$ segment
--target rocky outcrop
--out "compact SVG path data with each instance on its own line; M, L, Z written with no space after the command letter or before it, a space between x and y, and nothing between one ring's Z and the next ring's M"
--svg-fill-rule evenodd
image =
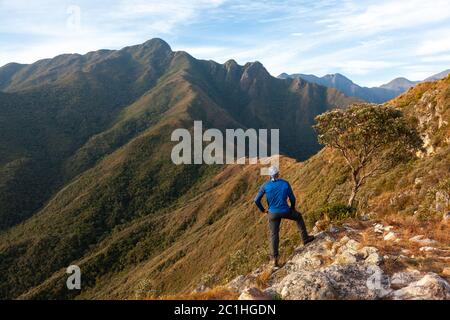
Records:
M442 218L444 222L450 222L450 211L448 212L447 212L443 214L443 218Z
M277 292L283 299L296 300L351 299L373 299L382 298L390 292L387 279L380 268L374 265L369 265L351 263L347 264L334 264L324 268L314 271L307 271L292 273L288 275L268 289L269 292Z
M409 241L422 245L429 246L437 243L436 242L436 241L425 237L424 235L417 235L415 236L410 238Z
M400 289L395 291L391 294L390 298L397 300L450 300L450 286L448 282L436 274L430 273L421 278L420 280L409 283L406 287Z
M241 300L250 300L267 299L267 297L295 300L361 299L365 300L384 299L450 299L450 286L445 279L434 273L423 274L416 270L406 270L389 276L383 269L383 258L378 249L371 246L364 246L359 242L347 236L337 239L335 234L328 232L323 232L318 235L316 240L304 247L299 247L286 264L272 273L265 290L257 289L254 281L263 270L258 268L252 275L238 277L230 283L229 287L239 291ZM390 228L376 225L375 229L384 232L392 232Z
M252 288L247 288L243 290L239 297L239 300L270 300L274 299L272 295L259 289L255 287L250 287Z

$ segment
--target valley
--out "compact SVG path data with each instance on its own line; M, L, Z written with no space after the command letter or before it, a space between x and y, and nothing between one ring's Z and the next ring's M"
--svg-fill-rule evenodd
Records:
M351 183L348 169L339 153L319 144L313 127L317 115L338 108L345 108L360 100L346 96L337 90L296 78L278 79L271 76L260 62L239 65L232 59L221 65L213 61L199 60L182 51L173 51L162 39L152 39L142 44L117 50L102 50L82 55L65 55L27 65L7 65L0 69L0 297L4 299L155 299L186 294L227 284L238 276L250 273L268 261L267 218L255 209L253 198L266 177L260 175L260 165L221 164L213 165L177 165L172 162L171 153L177 141L171 141L172 131L182 128L194 134L194 121L202 121L204 129L217 128L223 135L226 129L280 129L280 166L282 177L290 182L310 230L321 223L329 224L355 223L364 216L377 222L397 218L430 231L435 226L436 234L431 234L443 249L450 247L447 224L442 224L442 217L449 210L450 156L450 77L418 84L385 104L399 109L418 129L425 143L425 149L416 159L400 164L361 187L357 200L357 215L341 221L326 221L324 214L328 205L346 203ZM292 224L282 226L282 259L287 262L294 253L300 240ZM82 290L67 291L65 269L72 264L80 266L82 273ZM441 265L430 269L442 273Z

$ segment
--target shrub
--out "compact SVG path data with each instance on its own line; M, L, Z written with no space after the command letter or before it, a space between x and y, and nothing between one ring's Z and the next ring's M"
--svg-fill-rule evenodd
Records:
M331 221L340 221L349 218L356 218L356 209L357 208L342 204L333 204L329 206L328 206L323 209L323 213L324 217Z
M231 278L239 274L244 274L248 272L252 267L249 263L249 256L243 250L239 250L229 255L229 263L226 269L227 278Z
M356 208L343 204L331 204L321 208L314 212L308 215L307 221L308 219L308 224L313 225L317 221L324 219L331 222L336 222L344 220L350 218L356 218L357 214Z

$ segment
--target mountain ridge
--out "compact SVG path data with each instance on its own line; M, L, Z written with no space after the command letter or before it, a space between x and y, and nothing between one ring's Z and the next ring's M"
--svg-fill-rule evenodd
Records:
M271 77L260 63L255 62L240 66L231 60L223 64L197 59L184 52L167 52L165 45L158 42L129 48L121 52L96 52L87 57L98 63L86 65L85 72L63 72L37 64L11 82L7 92L0 92L0 182L0 222L20 215L20 219L0 229L0 297L6 299L127 299L146 298L152 291L157 297L196 290L199 283L220 284L252 270L267 259L266 217L256 213L252 199L265 178L259 175L259 166L245 165L174 165L169 157L172 149L171 133L177 128L192 130L193 121L202 120L205 128L280 128L281 156L281 175L291 182L308 225L312 227L322 206L346 199L349 182L347 170L340 156L326 148L322 150L311 127L317 114L354 102L339 91L298 79L281 80ZM448 106L449 78L440 81L420 84L389 103L402 110L417 123L427 143L427 151L416 161L400 165L361 189L362 210L366 213L416 215L435 219L435 197L429 197L429 192L448 177ZM82 291L67 291L65 267L72 264L80 265L82 272ZM282 231L288 235L281 243L283 255L290 256L299 240L296 230L287 224ZM48 192L37 199L26 198L41 190ZM27 212L19 206L33 201ZM55 61L57 66L68 57ZM55 182L47 176L61 178Z
M450 73L450 69L449 69L429 77L422 81L412 81L403 77L396 78L378 87L363 87L356 84L351 80L340 73L328 74L322 77L318 77L310 74L292 74L282 73L277 77L283 79L292 78L301 78L307 81L320 84L329 87L335 88L342 92L349 97L356 97L368 102L377 103L383 103L398 96L420 82L440 80Z
M9 141L1 141L3 152L0 159L0 222L1 254L0 297L15 298L37 290L41 296L75 298L77 293L64 291L64 287L56 286L49 291L39 289L43 284L60 278L62 268L76 262L84 265L83 274L86 288L95 287L98 282L135 267L149 259L160 259L164 251L192 230L193 223L203 231L226 215L227 202L239 196L232 192L212 208L205 205L208 197L204 194L205 210L200 218L192 207L187 211L188 215L178 208L185 202L195 203L197 188L204 188L203 183L219 172L223 166L192 165L175 166L169 157L175 143L170 140L172 131L181 127L192 131L194 120L203 120L203 128L217 128L223 131L227 128L280 128L280 151L294 157L307 158L321 148L311 125L316 115L333 108L344 107L353 101L336 90L295 79L282 80L271 77L261 63L255 62L240 66L230 61L225 64L196 59L185 52L172 52L160 39L114 51L96 51L83 56L65 55L22 68L2 82L4 99L0 99L0 137L16 137ZM171 220L176 210L177 220L165 227L162 218ZM244 190L245 184L238 184Z

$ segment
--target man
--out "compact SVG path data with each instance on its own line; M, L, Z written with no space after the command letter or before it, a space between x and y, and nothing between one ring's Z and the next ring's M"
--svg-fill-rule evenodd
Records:
M304 245L314 240L314 237L308 235L304 221L301 214L295 210L296 199L289 183L283 179L279 179L279 171L277 167L273 166L269 168L270 180L261 187L255 199L255 203L261 212L268 213L269 222L271 234L271 243L272 263L274 267L278 267L279 245L279 234L280 224L282 219L287 219L296 221ZM264 208L261 202L264 195L266 195L268 206L268 211ZM288 197L290 201L290 207L287 202L287 201Z

